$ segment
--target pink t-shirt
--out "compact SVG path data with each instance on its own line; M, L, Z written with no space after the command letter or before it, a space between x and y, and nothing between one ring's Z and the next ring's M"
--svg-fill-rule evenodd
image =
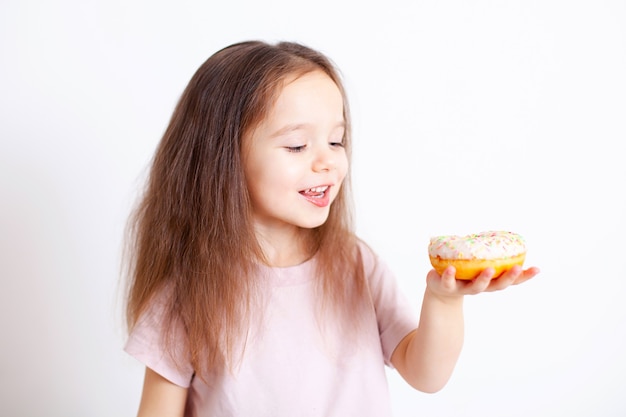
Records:
M417 327L417 318L408 300L399 292L393 274L369 249L362 247L363 261L373 303L357 344L345 337L331 325L321 327L316 315L316 303L314 299L315 258L300 265L286 268L263 268L260 274L267 278L269 285L269 297L262 315L263 321L250 332L241 362L232 372L216 373L207 383L194 376L193 369L185 360L185 352L181 352L177 359L184 365L177 368L163 351L160 343L159 306L157 305L141 319L131 334L125 348L128 353L173 383L189 389L185 416L238 417L292 417L296 416L381 417L392 415L384 365L391 366L390 358L396 346L409 332Z

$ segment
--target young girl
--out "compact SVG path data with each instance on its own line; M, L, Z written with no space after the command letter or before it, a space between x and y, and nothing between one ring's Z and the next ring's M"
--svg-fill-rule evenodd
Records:
M355 235L350 215L349 170L351 143L348 103L339 75L327 57L297 43L243 42L214 53L195 73L181 98L154 157L145 193L131 221L130 260L127 318L131 332L125 350L147 366L138 416L390 416L390 404L384 366L394 367L410 385L423 392L434 392L446 385L461 350L463 335L463 295L506 288L532 278L539 270L515 268L494 281L489 268L471 283L455 280L453 267L440 274L430 270L418 322L385 264Z

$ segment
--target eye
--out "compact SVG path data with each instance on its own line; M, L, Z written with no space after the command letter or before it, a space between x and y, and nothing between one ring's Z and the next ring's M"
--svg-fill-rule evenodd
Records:
M304 150L306 147L306 145L301 145L297 146L289 146L285 148L290 152L296 153L304 151Z
M331 147L339 147L343 148L344 146L343 140L339 140L341 141L332 141L329 143Z

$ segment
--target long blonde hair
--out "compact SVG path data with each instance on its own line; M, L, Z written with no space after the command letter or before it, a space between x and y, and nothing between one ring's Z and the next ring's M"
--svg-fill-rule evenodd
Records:
M241 155L243 137L266 116L287 77L322 69L335 83L343 94L346 129L344 143L349 158L351 146L349 109L344 88L337 70L323 54L299 44L284 42L272 45L257 40L232 45L215 53L196 71L182 95L154 156L145 190L128 224L127 250L128 284L126 307L127 324L131 330L155 296L167 287L169 296L163 324L166 344L172 353L174 344L183 343L197 374L231 364L234 352L246 330L252 308L259 293L253 271L264 258L252 228L251 211ZM353 228L349 173L324 224L311 231L311 249L316 256L318 266L320 298L343 317L346 329L354 328L350 323L366 298L367 290L360 263L357 241ZM173 326L183 326L186 340L171 340Z

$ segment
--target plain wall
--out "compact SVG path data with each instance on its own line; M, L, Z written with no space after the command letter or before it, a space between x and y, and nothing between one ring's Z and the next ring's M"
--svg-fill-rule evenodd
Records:
M0 416L134 416L140 395L144 367L123 352L124 334L117 296L123 228L149 161L183 88L202 61L226 44L248 39L300 41L327 53L342 69L352 106L355 146L353 173L358 231L389 264L418 312L429 267L426 250L430 235L468 233L494 229L513 230L525 236L529 247L527 263L543 270L535 280L499 293L474 296L466 299L466 341L458 366L446 389L432 396L411 390L393 370L388 373L396 416L622 416L626 414L626 309L625 305L626 213L626 3L622 1L408 1L364 2L224 1L60 1L4 0L0 4L0 330Z

